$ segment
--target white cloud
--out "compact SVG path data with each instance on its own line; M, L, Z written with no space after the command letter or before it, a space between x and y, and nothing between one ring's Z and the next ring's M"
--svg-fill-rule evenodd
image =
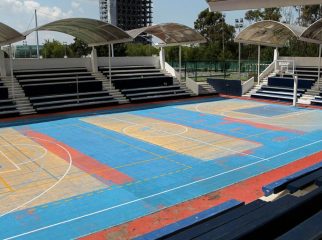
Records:
M79 17L98 18L98 1L94 0L82 0L62 1L28 0L0 0L0 14L1 18L0 21L16 29L21 32L27 31L35 26L34 15L35 8L37 10L38 20L38 24L41 25L60 19L72 17ZM40 32L40 42L42 43L46 39L57 39L61 41L72 41L72 38L65 35L53 33L54 32ZM34 34L28 37L28 44L35 44L35 39ZM86 8L86 12L82 10Z

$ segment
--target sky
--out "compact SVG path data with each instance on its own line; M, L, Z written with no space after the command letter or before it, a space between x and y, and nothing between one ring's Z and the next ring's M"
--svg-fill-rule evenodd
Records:
M0 0L0 21L16 29L21 32L27 31L35 26L34 15L34 10L37 9L38 15L38 21L39 25L64 18L75 17L82 17L99 19L99 0ZM192 27L200 12L208 7L208 6L205 0L153 0L153 23L158 23L175 22L184 24ZM43 43L45 39L50 39L54 38L61 41L71 42L73 39L63 34L54 34L51 32L40 32L40 43ZM226 15L227 22L233 25L236 18L240 18L244 16L244 12L240 11L235 12L227 12ZM28 44L35 44L35 38L34 34L27 38Z

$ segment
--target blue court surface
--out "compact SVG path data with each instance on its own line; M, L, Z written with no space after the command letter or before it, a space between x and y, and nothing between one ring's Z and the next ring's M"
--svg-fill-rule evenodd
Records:
M136 110L100 113L93 115L0 128L0 239L71 239L83 236L124 223L160 210L198 197L288 164L321 151L322 147L322 111L315 109L304 109L245 100L216 98L211 101L188 101L172 105Z

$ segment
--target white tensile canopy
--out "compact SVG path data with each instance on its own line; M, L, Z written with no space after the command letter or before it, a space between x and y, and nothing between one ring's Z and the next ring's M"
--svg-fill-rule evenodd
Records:
M321 0L283 0L285 1L277 0L206 0L209 5L211 11L226 11L243 10L252 9L265 8L282 7L291 6L308 5L321 4L322 2Z
M249 26L243 30L236 36L235 41L239 43L258 45L258 80L259 82L260 70L260 54L261 46L266 46L278 48L279 47L284 47L289 40L293 38L300 39L301 34L305 31L306 28L298 26L282 23L275 21L269 20L265 20L253 24ZM239 67L240 65L240 52L239 54Z
M25 36L14 29L6 25L7 24L0 23L0 46L2 46L9 45L9 44L17 42L25 39Z
M161 47L162 55L163 63L164 61L164 52L163 46L179 46L179 81L181 81L181 76L182 54L182 45L194 44L205 43L206 39L197 31L187 26L181 24L175 23L166 23L164 24L159 24L151 26L131 30L126 32L134 38L139 36L140 34L144 33L152 35L158 38L162 41ZM164 65L164 63L161 64Z
M25 37L35 31L54 31L67 34L75 37L85 42L90 46L97 46L118 43L129 42L133 40L126 32L119 28L111 24L101 21L93 19L81 18L70 18L56 21L40 26L34 29L28 31L24 33Z
M307 42L319 44L319 55L318 74L318 80L319 84L321 82L320 78L321 72L321 62L322 44L322 18L311 25L301 34L300 39Z

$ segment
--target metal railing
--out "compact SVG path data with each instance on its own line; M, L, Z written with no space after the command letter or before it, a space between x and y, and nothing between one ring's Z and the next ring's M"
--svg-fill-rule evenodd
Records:
M193 79L196 81L201 80L205 80L209 77L216 77L224 79L239 79L239 62L236 60L228 60L226 61L186 61L182 63L182 70L185 79L188 77ZM254 60L242 60L241 63L241 74L243 79L247 80L251 77L257 75L257 67L258 63ZM262 62L260 65L260 70L263 71L272 63L270 62ZM175 61L171 61L168 63L178 71L179 63Z

